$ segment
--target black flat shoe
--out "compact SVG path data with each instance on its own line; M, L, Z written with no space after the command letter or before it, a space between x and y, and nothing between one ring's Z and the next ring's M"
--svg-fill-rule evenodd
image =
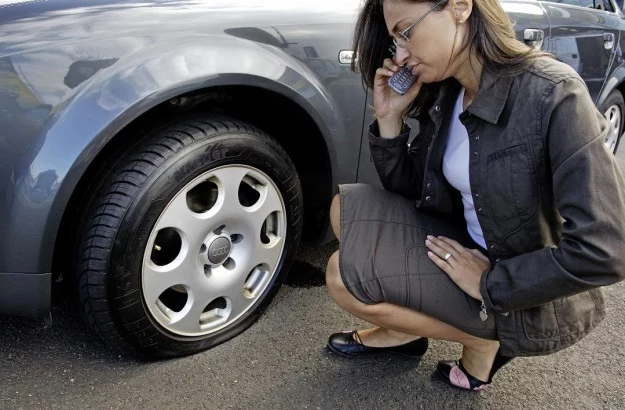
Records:
M402 345L387 347L370 347L363 344L359 336L357 331L350 331L332 334L328 341L327 348L332 352L345 357L359 357L368 356L381 353L389 353L396 354L411 358L419 358L425 353L428 347L428 339L423 337Z
M489 376L488 381L483 381L471 375L463 366L461 360L455 361L439 361L437 368L437 372L444 381L453 386L464 390L477 391L485 390L490 386L493 377L498 370L513 359L512 357L501 356L498 352Z

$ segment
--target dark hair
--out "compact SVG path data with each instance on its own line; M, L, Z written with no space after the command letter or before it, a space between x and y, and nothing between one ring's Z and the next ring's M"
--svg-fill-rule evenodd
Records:
M512 24L498 0L473 0L473 9L466 23L468 27L468 35L462 51L469 47L471 53L475 53L485 65L495 70L498 75L514 75L527 66L532 59L549 54L537 50L517 40ZM383 1L402 1L410 3L436 2L425 0L366 0L357 22L354 33L353 48L356 52L357 58L352 63L352 70L362 73L364 83L372 89L377 68L381 67L385 58L389 57L389 48L392 44L392 40L388 33L383 14ZM441 83L423 84L418 96L408 109L408 116L418 116L431 106L439 91ZM443 10L450 1L444 1L436 10Z

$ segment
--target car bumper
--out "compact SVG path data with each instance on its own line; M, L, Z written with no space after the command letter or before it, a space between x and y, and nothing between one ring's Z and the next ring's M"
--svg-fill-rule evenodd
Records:
M0 313L7 314L25 316L44 316L50 313L51 293L51 287L52 277L51 273L39 274L9 273L0 272Z

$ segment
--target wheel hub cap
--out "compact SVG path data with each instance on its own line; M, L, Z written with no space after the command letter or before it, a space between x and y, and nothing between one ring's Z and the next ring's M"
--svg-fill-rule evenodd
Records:
M620 109L617 105L613 105L608 108L604 114L605 117L608 122L609 126L604 142L609 151L614 152L614 150L621 134L621 130L622 114Z
M224 263L228 258L232 249L232 244L230 238L227 236L220 236L216 238L209 238L205 243L207 249L202 255L204 262L209 265L214 266L218 266Z
M204 336L218 331L234 323L255 306L270 285L276 274L286 242L287 222L285 202L279 189L269 176L258 169L244 165L233 164L216 168L200 175L179 191L164 209L153 227L144 255L142 274L143 299L153 318L166 330L180 336Z

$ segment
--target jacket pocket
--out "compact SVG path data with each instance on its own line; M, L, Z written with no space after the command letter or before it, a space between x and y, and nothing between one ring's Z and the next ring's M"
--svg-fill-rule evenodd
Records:
M600 293L586 291L582 293L567 297L558 299L552 302L527 309L522 310L522 322L525 334L528 339L534 341L542 341L561 338L573 334L584 332L591 328L596 320L597 315L603 306L597 306L594 296L597 297L602 305L602 298Z
M536 212L538 208L538 187L536 181L536 172L534 162L527 144L523 143L509 147L503 150L490 154L487 159L487 175L490 210L494 220L504 223L503 227L509 232L518 227L525 221L529 220Z
M526 309L521 311L523 328L527 339L534 341L557 339L560 337L560 332L558 324L558 319L556 314L556 310L554 302L549 302L549 303Z
M574 333L583 332L591 326L593 319L598 308L591 293L588 291L564 298L558 300L556 305L556 312L558 317L560 332L562 336Z

